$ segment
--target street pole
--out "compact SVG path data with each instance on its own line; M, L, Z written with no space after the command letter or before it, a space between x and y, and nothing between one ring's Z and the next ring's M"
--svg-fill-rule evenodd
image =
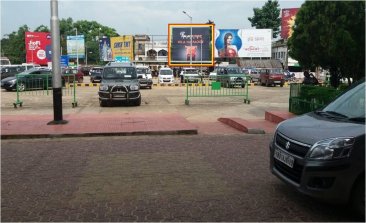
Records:
M193 29L192 24L192 18L187 12L183 11L183 13L187 15L190 19L191 26L190 29L190 67L192 67L192 49L193 51L192 46L192 27Z
M76 60L77 64L77 69L79 67L78 52L78 39L77 35L78 37L77 29L75 26L76 35L76 39L75 37L76 41L76 56L77 62Z
M52 76L53 98L54 120L48 123L48 125L65 124L68 122L63 119L62 108L62 83L61 78L60 55L60 31L59 27L58 8L58 4L57 0L51 0L51 24L52 56Z

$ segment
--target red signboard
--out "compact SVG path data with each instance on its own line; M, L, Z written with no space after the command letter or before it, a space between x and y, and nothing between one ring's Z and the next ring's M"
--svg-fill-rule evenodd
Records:
M282 15L281 32L281 36L283 39L287 39L291 37L293 31L292 26L294 25L297 12L298 12L299 8L289 8L285 9L282 9Z
M51 61L51 34L46 32L26 32L25 35L26 57L26 62L28 63L32 63L42 65L47 65L49 61L50 63Z

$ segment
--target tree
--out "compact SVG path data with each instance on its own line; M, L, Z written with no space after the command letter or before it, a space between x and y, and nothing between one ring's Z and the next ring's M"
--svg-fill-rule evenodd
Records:
M294 27L294 32L288 42L289 54L292 58L298 60L300 64L306 68L314 66L319 66L330 70L331 80L332 86L337 87L339 84L339 78L342 77L348 78L350 84L350 78L357 80L365 76L365 1L336 1L332 2L322 1L306 1L302 6L297 14Z
M1 39L1 55L8 57L12 64L13 63L18 64L25 63L26 61L25 57L26 53L25 48L25 32L26 32L30 31L27 25L23 25L23 26L19 28L17 32L11 32L13 33L7 35L8 38L5 38Z
M253 18L248 17L248 19L251 23L251 26L256 28L259 29L272 29L273 31L273 38L275 38L279 35L280 31L281 20L280 15L280 11L279 4L277 0L271 1L273 0L268 0L265 4L261 9L257 8L253 8L254 14Z

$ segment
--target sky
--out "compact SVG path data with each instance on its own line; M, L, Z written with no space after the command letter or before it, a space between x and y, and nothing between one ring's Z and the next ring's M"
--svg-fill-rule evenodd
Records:
M215 21L215 29L250 29L252 28L248 18L254 15L253 8L262 8L268 0L258 0L256 1L244 0L167 0L66 0L58 0L58 13L59 19L66 19L71 17L74 22L80 20L95 21L102 25L113 28L121 35L134 35L138 34L157 35L167 35L169 23L190 23L190 18L182 12L185 11L192 17L192 23L205 23L209 20ZM51 13L50 4L51 0L41 0L37 1L25 0L0 0L1 14L1 38L8 34L18 30L20 26L27 25L31 32L40 25L44 25L50 27L50 19ZM302 0L279 0L280 8L299 8L304 1Z

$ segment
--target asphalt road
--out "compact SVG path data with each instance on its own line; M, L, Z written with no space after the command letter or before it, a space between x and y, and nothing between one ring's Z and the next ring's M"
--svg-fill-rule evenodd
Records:
M363 221L353 216L344 206L334 206L322 203L297 193L271 174L269 170L269 154L268 145L272 135L245 135L241 134L223 135L170 136L149 136L43 139L15 140L1 140L1 220L5 222L12 221L96 221L100 222L111 221L205 221L209 222L222 221L249 221L253 222L266 221Z

